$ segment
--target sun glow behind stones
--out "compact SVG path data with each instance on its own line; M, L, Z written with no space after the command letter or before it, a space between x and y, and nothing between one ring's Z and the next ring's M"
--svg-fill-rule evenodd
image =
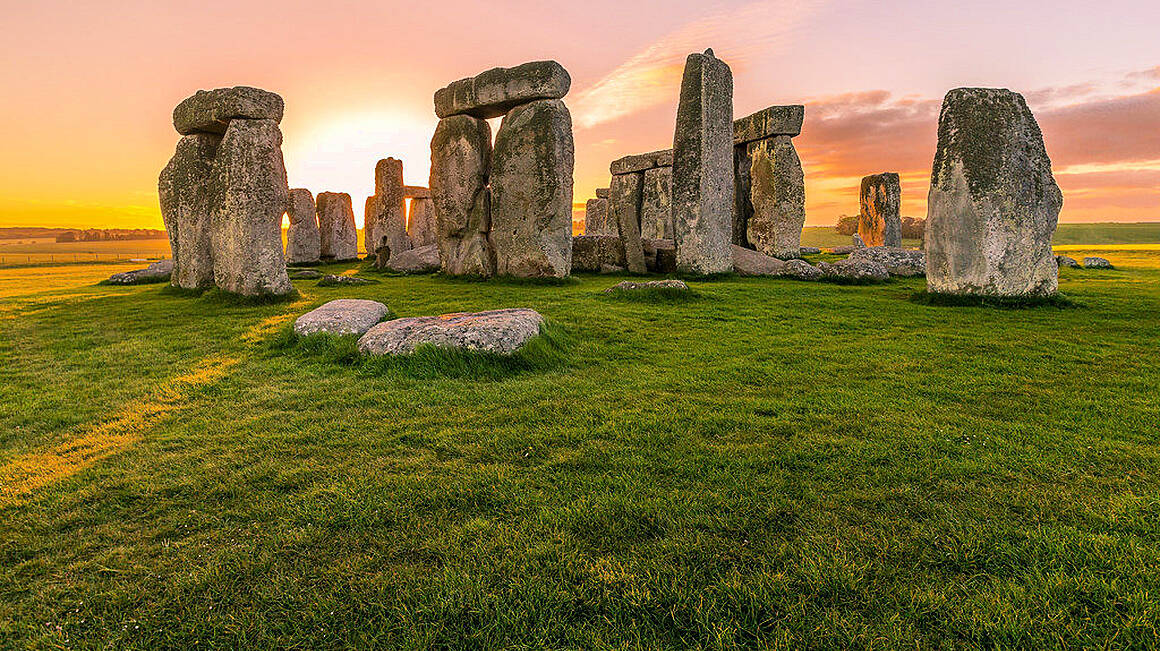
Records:
M290 124L286 130L283 146L290 188L305 187L316 195L322 191L350 193L357 224L363 226L365 198L374 193L374 171L377 160L392 157L403 160L404 184L424 186L428 184L430 157L429 143L435 127L435 117L396 111L368 111L321 117L313 122L318 125L297 133Z

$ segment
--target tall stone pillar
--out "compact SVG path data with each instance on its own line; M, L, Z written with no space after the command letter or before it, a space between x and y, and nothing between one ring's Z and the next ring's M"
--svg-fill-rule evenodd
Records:
M858 233L867 247L879 246L898 247L902 246L900 207L900 176L896 173L884 173L864 177L861 182L859 201L860 209L858 227Z
M452 275L475 275L489 277L495 275L495 257L488 235L490 230L488 184L489 168L491 157L491 134L489 125L485 120L465 115L452 115L439 121L431 142L431 167L429 185L436 217L437 239L443 272Z
M162 214L170 241L174 267L171 276L171 285L185 289L205 289L214 285L211 227L217 197L212 175L213 161L222 138L216 133L194 133L182 137L179 141L174 155L162 172L159 179L159 196Z
M644 172L631 172L613 176L610 188L610 217L617 225L625 249L626 267L631 273L645 273L646 269L639 227L644 176Z
M805 198L804 175L800 160L789 136L778 136L748 144L748 157L750 161L750 201L753 211L748 223L746 240L757 250L769 256L785 259L800 258L801 235L805 220Z
M290 189L287 211L289 226L287 231L286 256L286 264L310 264L319 262L321 254L321 242L314 198L308 189Z
M322 258L334 261L355 260L358 256L358 235L350 195L345 193L322 192L316 196L316 210L320 231L320 253Z

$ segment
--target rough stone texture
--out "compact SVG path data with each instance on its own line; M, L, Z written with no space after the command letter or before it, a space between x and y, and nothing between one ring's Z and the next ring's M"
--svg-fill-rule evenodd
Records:
M177 105L173 112L173 124L178 133L187 135L198 132L224 134L231 119L272 120L276 125L282 119L284 107L283 99L278 94L251 87L239 86L231 88L221 88L210 91L200 90Z
M297 318L293 327L295 333L305 336L320 333L326 333L336 335L362 335L390 313L389 307L376 301L361 299L338 299L329 302Z
M748 223L753 214L753 205L751 199L751 160L749 156L749 148L747 144L734 146L733 151L734 177L732 243L743 247L752 248L747 237Z
M938 144L932 170L925 236L928 292L937 293L1002 296L1051 295L1058 290L1058 268L1050 245L1064 199L1053 177L1040 128L1022 96L1004 89L960 88L946 94L940 115Z
M323 276L316 285L322 287L351 286L359 286L371 284L376 284L380 281L374 279L352 276L327 274Z
M321 239L314 199L309 189L290 189L287 212L289 219L285 256L287 264L309 264L319 262L321 254Z
M852 237L852 246L856 249L865 248L866 244L858 233L854 233Z
M1083 267L1089 269L1111 269L1113 267L1109 260L1101 257L1084 257L1083 262Z
M433 203L430 198L411 198L407 226L407 232L412 248L419 248L437 244L437 227Z
M282 217L288 204L289 192L281 149L282 135L275 120L232 119L219 145L213 167L213 181L217 194L212 231L214 282L222 290L246 296L282 295L294 291L286 270L281 232Z
M385 268L402 273L432 273L440 270L440 259L438 246L434 244L416 248L397 254L390 255L389 259L385 264Z
M295 269L293 270L288 270L289 277L293 280L301 280L320 279L325 275L322 272L315 269Z
M671 200L672 192L672 166L649 169L644 172L641 208L641 238L646 239L673 239L674 235Z
M801 235L805 220L805 196L804 175L800 160L790 138L786 135L751 143L748 147L748 157L750 161L750 199L752 214L747 223L747 240L756 250L771 256L788 259L799 257Z
M316 211L320 232L320 256L325 259L338 261L353 260L358 258L357 230L350 195L345 193L322 192L316 196Z
M672 149L666 149L640 154L629 155L613 161L610 165L610 171L613 176L617 175L644 171L653 168L672 165Z
M412 186L406 185L402 187L405 198L418 199L430 199L430 189L423 186Z
M630 292L644 290L652 290L661 289L683 291L687 291L690 289L684 281L675 279L667 279L641 282L624 281L604 290L603 293L608 294L623 292Z
M438 241L443 272L452 275L475 275L489 277L495 274L495 255L487 234L490 229L488 183L491 154L491 131L486 121L468 116L454 116L440 120L431 142L431 167L429 183L436 217Z
M859 199L860 209L858 225L858 234L866 245L872 247L884 246L891 247L901 247L902 243L900 210L901 202L900 179L898 173L883 173L864 177L861 182Z
M585 234L590 235L595 235L616 234L610 232L608 213L608 199L604 198L596 198L587 200L585 210Z
M791 278L806 280L816 280L822 277L821 271L804 261L796 259L790 260L784 260L763 254L757 251L733 244L732 248L734 263L734 269L739 275L748 276L767 276Z
M867 284L883 282L889 280L889 273L885 266L878 262L870 260L853 260L847 259L833 263L819 262L816 268L821 271L823 279L843 284Z
M602 199L608 199L610 195L610 188L597 188L595 192L595 197Z
M860 248L865 248L852 245L840 245L828 249L828 253L839 255L847 255L852 253Z
M677 271L675 242L671 239L648 239L642 241L647 271L652 273L671 274Z
M572 205L574 150L571 116L563 101L554 99L536 101L516 107L504 117L495 139L490 176L491 200L491 224L490 239L495 251L496 274L521 277L566 277L571 271Z
M573 237L572 248L572 272L599 272L605 267L627 267L623 242L618 235L582 235Z
M644 176L641 172L613 176L610 189L610 220L615 223L624 246L627 269L633 273L646 273L646 268L641 240L640 221Z
M442 348L452 348L510 354L518 350L539 333L544 321L540 314L531 309L515 308L472 313L457 313L433 316L398 319L381 323L369 330L358 342L359 351L373 355L394 355L412 353L418 346L427 344Z
M739 145L778 136L785 136L792 137L800 135L804 117L804 105L786 105L784 106L772 106L742 118L737 119L733 123L734 144Z
M170 280L174 265L172 258L150 264L145 268L126 272L116 273L110 276L107 282L112 285L133 285L166 282Z
M822 252L821 248L815 247L810 247L804 246L800 248L800 255L804 256L807 255L814 255L819 254Z
M876 246L854 250L847 259L852 262L872 261L882 264L892 276L916 277L925 275L926 263L925 254L921 251L896 247Z
M678 268L683 272L702 274L729 272L733 266L730 248L732 236L734 176L732 112L733 79L728 65L713 56L712 49L702 54L691 54L687 59L683 76L674 135L672 201Z
M527 63L511 68L494 68L471 78L459 80L437 91L434 96L436 114L440 119L463 113L484 120L504 115L517 106L537 100L563 98L569 90L571 81L569 73L556 61L537 61Z
M194 134L182 137L179 141L174 155L160 174L158 187L161 211L170 241L175 267L171 276L171 285L187 289L201 289L213 286L213 262L212 219L217 198L214 186L213 161L221 142L221 136L213 134Z
M1079 266L1077 261L1075 259L1068 256L1061 255L1057 255L1055 259L1059 267L1067 267L1074 268Z
M368 253L377 252L382 245L388 246L392 255L408 250L413 247L407 231L407 220L402 161L394 158L378 160L375 173L376 185L375 195L367 201L367 211L364 216L364 248Z

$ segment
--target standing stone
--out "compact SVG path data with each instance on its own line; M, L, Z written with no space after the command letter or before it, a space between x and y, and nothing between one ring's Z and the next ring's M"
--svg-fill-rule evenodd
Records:
M748 157L750 161L750 201L753 211L747 226L747 240L757 250L769 256L785 259L791 259L800 257L800 239L805 220L805 196L804 175L800 160L789 136L779 136L748 144Z
M322 258L337 261L353 260L358 258L357 232L350 195L345 193L321 192L316 197L316 211L320 232L320 253Z
M613 176L610 189L610 217L617 224L620 236L623 241L628 271L635 273L646 273L646 268L639 225L640 219L644 174L638 172Z
M495 250L497 274L521 277L562 277L570 274L572 227L571 221L574 154L571 115L561 99L535 101L514 108L505 116L496 136L491 168L491 240Z
M321 247L320 235L314 198L308 189L290 189L287 211L289 225L287 230L286 259L287 264L309 264L319 262Z
M587 200L585 208L585 235L600 235L607 234L608 228L607 224L608 218L608 199L594 198Z
M429 185L436 218L438 242L443 273L455 275L476 275L489 277L495 274L495 255L487 234L490 230L488 176L491 157L490 128L485 120L463 115L440 119L431 142L431 165Z
M712 49L702 54L692 54L687 58L681 88L673 147L672 205L678 269L682 272L704 274L731 272L733 266L731 246L732 236L734 179L732 107L733 79L728 65L713 56Z
M221 141L221 135L197 133L182 137L179 141L174 155L161 173L159 179L159 197L161 210L170 241L174 268L170 279L173 286L188 289L201 289L213 286L213 248L211 232L216 193L214 188L213 161Z
M509 68L494 68L471 78L459 80L436 92L434 98L436 116L443 118L458 114L466 114L477 118L488 119L504 115L516 106L542 99L560 99L566 95L570 87L570 74L556 61L536 61Z
M375 176L376 190L373 201L368 202L368 211L364 217L364 247L368 253L374 253L385 244L393 254L408 250L413 247L407 233L406 205L403 181L403 170L402 161L394 158L379 160L376 166Z
M733 147L735 180L734 184L734 200L732 241L734 245L751 248L747 234L748 225L753 213L753 206L751 198L751 180L750 175L752 162L749 155L749 147L747 142Z
M940 115L938 144L932 170L925 241L928 292L939 293L1002 296L1053 295L1058 289L1058 268L1050 245L1064 197L1055 181L1040 128L1022 96L1006 89L958 88L946 94Z
M419 248L435 244L437 240L437 228L432 200L428 198L411 198L407 227L407 232L412 248Z
M214 160L214 182L220 194L213 225L214 265L214 282L222 290L248 296L282 295L293 291L286 269L281 237L281 221L288 204L289 192L281 149L282 135L275 120L232 119L229 123Z
M673 239L673 229L671 200L672 186L672 166L652 168L644 172L641 211L641 239Z
M860 193L860 210L858 226L858 233L866 246L873 247L881 246L902 247L900 207L900 176L896 173L883 173L864 177L861 182Z

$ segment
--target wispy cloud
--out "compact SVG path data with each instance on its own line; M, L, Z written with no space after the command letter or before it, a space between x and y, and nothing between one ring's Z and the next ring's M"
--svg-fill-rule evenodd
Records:
M822 0L759 0L731 10L719 12L686 24L651 44L592 85L580 91L569 102L574 120L580 128L588 128L651 108L661 103L676 103L685 59L689 53L712 47L717 55L736 69L755 57L773 52L784 45L793 30L822 4Z

